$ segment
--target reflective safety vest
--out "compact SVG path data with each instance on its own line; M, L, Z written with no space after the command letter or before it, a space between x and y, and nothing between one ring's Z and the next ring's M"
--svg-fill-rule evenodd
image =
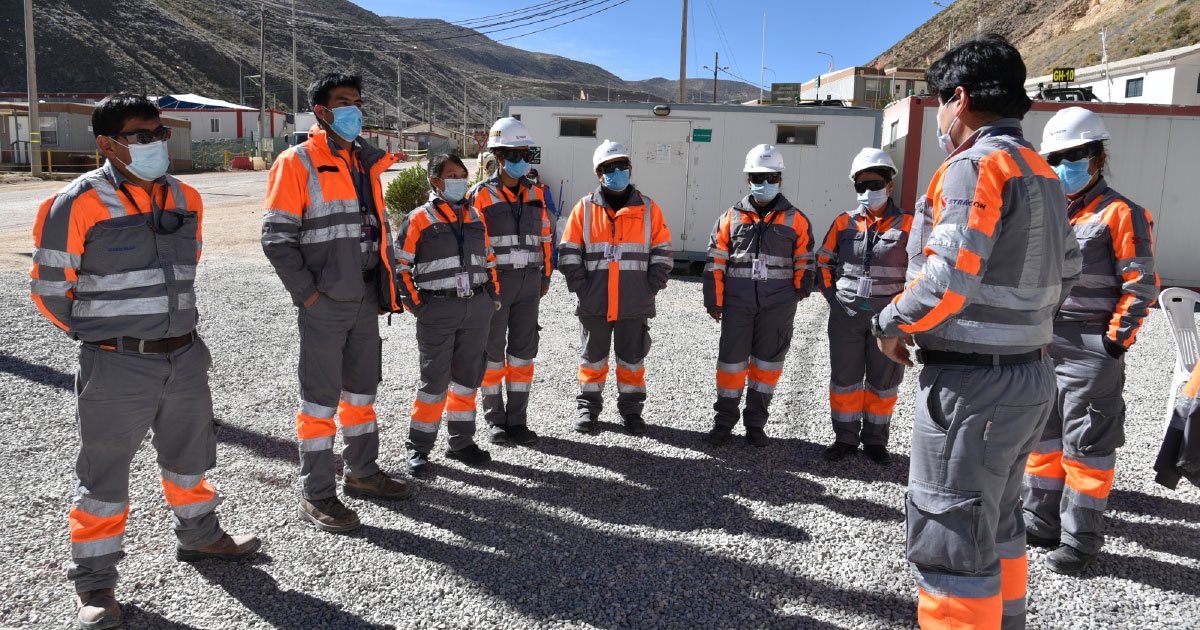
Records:
M155 181L151 193L129 182L109 161L102 167L82 175L58 193L41 204L35 225L31 275L31 297L45 316L76 339L92 342L127 336L147 340L181 336L194 330L198 319L193 285L201 249L202 202L196 190L167 174Z
M495 269L495 256L489 243L485 226L476 212L468 205L460 205L459 212L467 210L460 227L458 223L458 212L445 201L431 193L429 201L408 214L400 227L396 242L397 260L401 299L410 312L422 303L421 291L457 291L457 274L466 273L473 290L486 290L494 300L499 300ZM460 250L459 237L463 237Z
M908 262L907 247L914 214L902 210L890 200L878 220L873 219L861 205L838 216L831 226L818 253L818 285L832 305L839 305L851 317L864 313L869 317L883 309L892 298L903 290Z
M711 234L704 276L704 299L706 310L719 310L725 306L750 307L764 307L803 299L811 292L813 280L813 241L811 227L807 217L780 194L772 211L763 219L747 195L719 218ZM755 271L755 260L759 261L759 269Z
M633 189L626 206L612 214L599 187L594 193L581 199L573 208L559 247L559 267L566 279L570 291L580 300L575 314L582 316L604 316L608 321L655 317L655 294L665 287L673 264L670 233L659 207L647 196Z
M1057 321L1103 321L1108 323L1107 337L1127 348L1133 344L1135 337L1158 294L1158 282L1152 244L1153 220L1148 211L1126 199L1100 179L1088 193L1072 202L1069 207L1069 217L1082 254L1082 273L1058 312Z
M400 310L399 299L393 275L395 256L390 240L389 227L379 177L397 160L396 156L375 148L359 138L354 149L367 173L367 184L374 199L375 227L364 229L361 202L350 170L351 165L339 148L336 155L326 131L315 125L308 141L282 152L272 165L269 176L261 241L264 252L298 306L318 291L338 301L360 300L368 290L376 291L380 306L388 310ZM368 287L363 279L363 252L372 251L374 242L379 244L378 277L374 287Z
M552 243L552 231L543 191L521 178L517 196L504 186L498 174L477 185L469 195L470 204L484 221L496 258L496 269L501 272L535 270L542 274L543 284L549 284L552 269L550 264Z

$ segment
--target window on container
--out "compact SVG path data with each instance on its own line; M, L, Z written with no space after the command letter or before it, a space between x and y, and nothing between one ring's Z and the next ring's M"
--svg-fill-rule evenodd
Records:
M1125 92L1125 98L1140 97L1143 95L1143 78L1137 78L1135 79L1128 79L1126 83Z
M58 120L57 116L41 117L39 121L41 143L45 145L58 145Z
M210 131L213 133L220 133L220 122L219 118L211 118L210 121Z
M575 137L588 137L592 138L596 137L597 118L560 118L560 136Z
M777 131L776 144L813 145L817 145L817 126L807 125L777 125Z
M899 121L892 121L890 128L890 143L895 143L898 137L898 127Z

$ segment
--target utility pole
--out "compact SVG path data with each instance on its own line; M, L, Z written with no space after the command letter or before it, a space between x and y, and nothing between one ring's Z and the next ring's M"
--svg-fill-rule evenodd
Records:
M728 66L723 68L719 66L719 52L716 52L714 58L714 66L712 69L714 73L713 86L713 104L717 103L718 89L718 71L727 70ZM709 69L708 66L703 66L704 69Z
M244 91L243 87L244 83L242 63L242 60L239 56L238 60L239 68L239 105L245 105L244 98Z
M468 116L467 93L467 87L466 82L464 79L463 88L463 119L462 142L462 156L465 157L467 150L467 146L466 142L467 136L467 120Z
M266 86L267 74L265 70L265 4L260 4L260 102L259 125L259 134L260 150L259 154L265 161L267 148L266 139L267 128L266 123Z
M399 55L397 55L396 62L396 76L397 80L396 93L397 123L397 134L401 141L401 145L403 149L403 139L402 135L404 127L403 121L402 88L402 84L401 67Z
M32 0L25 0L24 7L26 67L27 71L29 143L32 175L39 178L42 174L42 168L40 150L40 123L37 93L36 68L36 61L33 24Z
M681 35L681 47L680 70L679 84L680 96L680 103L686 103L686 62L687 40L688 4L688 0L683 0L683 5Z
M292 0L292 17L291 29L292 35L292 97L293 119L299 113L298 96L297 71L296 38L295 32L296 22L296 17L295 0Z
M1107 95L1106 100L1111 102L1112 98L1112 80L1109 71L1109 62L1107 52L1106 38L1107 36L1107 28L1105 25L1100 32L1102 43L1102 63L1104 66L1104 75L1107 89L1106 91Z
M763 16L762 39L762 51L760 67L760 90L759 105L763 104L764 81L765 73L765 36L766 16L766 12L764 9Z

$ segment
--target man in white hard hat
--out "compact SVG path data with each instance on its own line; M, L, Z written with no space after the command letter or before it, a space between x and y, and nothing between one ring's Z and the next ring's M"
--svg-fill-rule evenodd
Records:
M857 205L836 218L826 235L818 254L817 284L830 305L828 328L831 370L829 397L835 442L823 451L826 459L837 462L857 452L860 442L866 455L878 465L890 465L892 460L887 448L891 418L904 372L903 366L889 359L880 352L871 333L871 317L880 311L904 288L908 257L907 249L913 214L900 208L890 198L897 169L890 156L879 148L864 148L853 159L849 175L854 187Z
M740 414L745 427L746 442L760 448L770 444L764 428L769 417L768 408L790 347L797 303L809 295L812 287L813 238L808 218L779 192L785 166L780 150L771 144L760 144L749 150L743 168L750 192L718 218L711 234L703 285L705 309L721 327L716 376L718 397L714 405L714 426L705 439L715 447L727 444L738 421L741 396L749 381L745 409Z
M482 218L495 253L500 290L501 307L492 317L486 349L487 363L482 388L485 418L489 426L489 440L497 445L534 444L538 435L527 427L527 407L534 370L534 359L538 350L538 314L541 297L549 290L551 269L551 225L543 192L525 179L530 167L532 141L527 128L520 120L510 117L498 120L491 128L487 146L499 163L496 173L476 186L470 193L470 204Z
M560 266L569 290L579 298L576 314L579 318L583 348L578 376L581 391L577 399L578 417L574 429L585 434L594 431L602 408L602 393L608 372L610 345L617 356L618 408L627 432L634 435L645 434L646 424L642 414L646 394L644 360L651 344L648 320L655 316L655 295L666 286L673 259L670 234L659 206L629 183L632 167L629 152L624 145L606 139L593 153L593 164L600 186L574 206L560 244Z
M1067 213L1082 253L1083 267L1080 281L1072 289L1055 316L1054 337L1048 348L1058 386L1057 398L1041 439L1027 461L1023 499L1028 544L1054 548L1044 559L1048 568L1059 573L1078 576L1095 561L1103 544L1104 512L1114 476L1116 449L1124 444L1125 405L1122 396L1125 374L1124 354L1131 346L1159 291L1152 242L1152 219L1150 213L1108 186L1102 174L1107 161L1106 142L1111 138L1099 116L1083 107L1068 107L1051 118L1044 129L1041 151L1062 183L1069 203Z

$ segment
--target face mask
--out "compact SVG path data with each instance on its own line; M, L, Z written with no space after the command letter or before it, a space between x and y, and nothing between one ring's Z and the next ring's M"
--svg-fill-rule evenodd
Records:
M1074 162L1064 161L1053 169L1063 185L1065 192L1070 195L1075 194L1084 189L1092 179L1092 174L1088 172L1091 158L1084 158Z
M361 110L356 106L351 105L330 109L334 115L334 121L330 126L335 133L341 138L349 142L353 142L361 133L363 121Z
M944 134L941 132L940 125L936 117L937 126L935 130L937 134L937 140L940 148L948 155L952 153L955 149L951 136L951 132L959 117L955 117L952 121L950 126ZM938 118L943 108L939 107Z
M459 203L465 196L468 189L468 179L444 179L444 189L440 195L447 201L451 203Z
M538 178L536 177L529 177L528 180L532 185L536 185L538 182Z
M769 202L777 196L779 192L780 184L776 183L763 182L762 184L751 183L750 187L753 198L760 203L765 203Z
M145 181L154 181L165 174L169 165L169 155L166 141L160 141L146 144L131 144L127 146L130 154L130 162L124 165L135 176Z
M607 173L603 174L604 186L610 190L617 191L621 191L627 188L629 184L630 174L628 170L616 170L611 173Z
M869 210L876 211L886 205L888 198L887 188L876 191L869 190L856 195L858 203L868 208Z
M504 171L511 177L518 179L522 177L528 172L531 167L529 163L523 160L518 161L505 161L504 166Z

